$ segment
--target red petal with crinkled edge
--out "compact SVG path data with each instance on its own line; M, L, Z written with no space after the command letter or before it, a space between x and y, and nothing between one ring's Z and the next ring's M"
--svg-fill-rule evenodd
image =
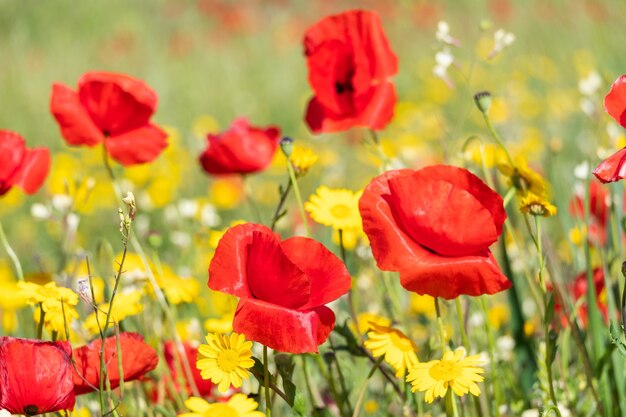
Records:
M309 279L303 271L295 265L283 252L279 237L268 228L262 225L248 223L232 227L224 235L219 243L209 268L209 288L242 297L249 296L288 308L297 309L308 302L311 289Z
M609 92L605 97L604 103L606 112L623 127L626 127L626 75L622 75L613 83Z
M593 174L603 183L615 182L626 178L626 147L625 147L615 153L601 163L594 169Z
M157 366L158 358L155 350L144 342L143 337L136 333L124 332L119 335L119 339L122 355L122 366L125 382L131 381L140 378ZM99 352L102 345L101 340L97 339L87 345L74 350L73 356L76 363L76 367L73 378L74 382L74 391L76 395L88 393L98 389L100 382L100 356ZM120 376L118 364L118 353L116 345L117 341L115 335L105 339L105 362L107 366L107 372L112 388L118 387L120 383Z
M70 357L71 348L68 342L47 342L9 337L0 337L0 409L4 409L13 414L25 414L32 415L65 410L73 410L75 402L75 396L73 391L72 372Z
M356 105L362 106L362 109L355 112L351 109L347 109L350 113L337 114L332 112L320 103L317 97L313 97L308 104L305 120L313 133L326 133L342 131L354 127L366 127L375 130L382 130L391 120L394 113L394 107L396 100L396 94L394 85L389 82L385 82L372 87L366 95L359 97Z
M50 105L50 110L60 126L62 136L69 145L81 145L94 146L100 143L104 140L104 135L101 130L97 127L81 103L78 94L65 85L59 84L54 84Z
M167 133L155 125L147 125L142 127L117 136L112 136L105 139L104 143L108 153L116 161L125 166L145 163L150 162L157 158L160 154L167 146Z
M37 192L45 180L49 171L51 162L49 150L46 148L35 148L27 151L21 166L16 175L16 184L20 186L26 193L31 194Z
M263 170L270 164L278 146L280 134L280 129L273 126L262 128L251 126L245 118L239 118L234 120L229 129L217 135L208 135L208 145L205 151L200 155L199 160L206 173L219 175L224 174L244 174L257 172Z
M103 132L109 136L116 136L142 127L148 124L150 118L157 106L157 94L144 82L124 74L94 71L85 73L78 82L78 93L80 101L95 124Z
M369 239L374 256L380 269L400 272L402 285L412 291L433 296L439 296L450 299L462 294L471 295L490 294L510 288L511 283L500 271L495 260L488 250L471 256L449 257L436 254L422 246L398 225L388 201L390 190L389 183L391 179L412 176L415 171L406 169L386 172L373 180L366 188L359 202L359 207L363 223L363 228Z
M309 310L299 311L288 309L258 300L249 298L240 300L235 316L233 324L234 331L244 334L247 339L255 341L278 351L293 353L317 353L319 345L325 342L335 325L335 315L329 308L322 306Z
M463 169L438 165L425 168L408 176L393 178L388 181L390 193L384 197L389 204L399 227L417 242L438 254L448 256L463 256L483 252L501 235L502 224L506 217L501 197L485 185L477 177ZM492 200L500 202L495 218L482 201Z
M310 298L308 303L300 309L306 309L322 305L335 300L348 292L351 286L351 277L343 262L323 245L313 239L302 237L292 237L282 242L281 246L286 256L306 274L310 281Z

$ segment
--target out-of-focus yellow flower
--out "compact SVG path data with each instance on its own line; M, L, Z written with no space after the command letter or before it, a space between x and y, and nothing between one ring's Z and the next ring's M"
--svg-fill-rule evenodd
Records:
M391 320L385 317L381 316L374 313L365 312L358 314L357 319L358 334L364 334L371 329L370 322L382 326L387 327L391 325ZM351 321L350 324L353 328L353 324ZM354 327L352 330L354 331Z
M309 212L313 220L318 223L338 229L358 229L361 225L361 221L358 204L362 191L355 192L345 189L331 189L325 186L320 186L316 191L304 205L305 210Z
M295 144L291 155L289 159L295 169L296 175L300 176L304 176L308 171L317 161L319 157L312 149L302 146L298 144Z
M531 192L528 192L521 198L520 209L522 212L530 214L534 216L539 216L548 217L556 215L557 211L557 208L546 200L536 195Z
M379 409L377 401L370 399L371 400L367 400L364 404L364 409L367 413L371 414L375 414L378 410Z
M2 196L0 207L0 215L5 215L11 213L15 209L19 207L23 204L24 200L24 193L17 187L12 187L8 192Z
M241 179L237 177L231 177L227 178L214 178L209 188L209 196L211 203L220 209L227 210L235 208L244 198L244 188Z
M503 324L509 321L510 313L508 308L505 304L499 303L491 307L488 311L488 320L491 327L497 330L501 328Z
M342 243L345 250L353 250L358 244L360 239L366 239L366 236L363 232L361 228L356 229L342 229L341 241L340 242L339 229L334 229L333 231L332 240L334 244L338 246Z
M213 383L218 385L218 391L224 393L232 386L238 389L242 384L243 380L248 378L250 374L247 369L251 368L254 364L252 357L252 341L245 341L245 336L234 332L230 336L219 334L208 333L206 337L207 344L200 345L198 349L198 354L197 367L201 372L202 379L210 379Z
M528 321L525 321L523 329L524 329L524 334L528 337L533 337L535 333L537 328L537 324L530 320L526 320Z
M579 227L575 227L569 230L569 238L572 243L577 246L582 246L583 241L583 237L586 236L586 226L583 225Z
M208 134L215 134L219 133L220 128L219 124L215 118L209 115L202 115L195 118L192 125L192 132L195 137L199 139L205 139Z
M30 282L21 282L16 285L20 288L21 295L25 297L26 303L39 306L34 313L34 319L38 324L41 319L42 309L44 314L44 325L47 330L51 332L57 332L60 336L65 336L65 325L67 322L68 328L73 319L78 318L78 314L74 306L78 305L78 295L71 289L57 286L56 282L50 282L42 286L38 284Z
M465 158L472 161L479 166L483 164L483 157L485 167L489 169L494 167L497 165L506 161L506 155L500 147L492 143L482 144L482 150L481 147L481 143L477 141L473 141L465 148Z
M498 164L498 170L509 179L509 182L511 186L515 187L518 193L522 195L527 192L531 192L537 196L545 198L547 194L547 189L545 180L536 172L527 166L526 159L519 157L514 160L514 165L512 165L507 161Z
M434 317L436 313L435 308L434 298L429 295L421 295L414 293L410 293L410 299L409 308L412 313L416 314L420 314L424 315L428 317Z
M364 342L364 347L371 351L374 357L379 357L384 355L385 361L391 365L396 371L396 377L403 377L407 369L410 369L419 363L416 353L418 347L404 333L399 330L390 327L378 325L370 322L371 331L368 334L369 339Z
M241 393L236 393L226 402L210 403L202 398L196 397L191 397L185 401L185 405L193 412L180 414L179 417L265 417L265 412L257 411L258 403L252 399Z
M170 267L166 265L162 265L156 278L160 288L162 288L168 301L174 305L182 303L190 303L198 296L200 288L198 282L191 277L181 277L174 273Z
M113 302L113 307L110 318L111 322L118 323L128 317L136 315L143 311L143 305L141 302L142 293L138 291L125 291L117 294ZM98 321L101 327L104 327L107 315L111 304L107 303L106 304L98 306L98 317L97 320L94 312L85 319L84 326L91 334L98 334L99 332Z
M485 370L480 367L481 363L480 355L476 355L465 357L465 351L462 347L453 351L447 351L441 360L435 360L424 363L419 363L409 369L408 375L406 379L412 386L411 391L414 392L418 391L425 392L425 402L432 403L436 397L444 398L449 388L458 396L462 396L469 393L477 397L482 392L476 383L484 380L483 374Z
M204 328L207 332L214 333L229 333L233 331L232 323L234 318L234 314L226 314L219 318L208 318L204 323Z

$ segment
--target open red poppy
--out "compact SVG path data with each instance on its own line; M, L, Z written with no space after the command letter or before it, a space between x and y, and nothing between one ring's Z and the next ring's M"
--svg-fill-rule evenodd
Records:
M501 272L488 247L500 237L506 215L501 197L467 170L451 166L437 165L414 171L409 169L389 171L377 177L366 187L359 203L364 230L369 239L374 256L380 269L399 272L402 285L407 289L416 293L451 299L463 294L475 296L483 294L492 294L509 288L512 284Z
M5 409L13 414L24 414L28 416L64 410L73 410L75 402L74 387L72 380L72 367L70 357L71 348L68 342L48 342L10 337L0 337L0 409Z
M384 128L392 118L396 97L395 86L386 79L397 73L397 58L391 50L377 13L359 10L352 10L324 18L306 31L304 42L305 52L309 74L308 78L315 95L309 103L306 115L307 124L314 133L341 131L356 126L362 126L377 130Z
M344 264L320 243L312 239L301 237L293 237L283 241L268 228L262 225L248 223L231 227L220 240L209 268L209 288L240 297L232 328L250 339L280 351L294 353L317 352L319 345L325 342L335 325L334 312L324 305L347 293L351 284L350 276Z
M277 149L280 136L280 129L273 126L262 128L250 126L246 118L240 118L233 121L229 129L218 135L209 134L207 137L208 145L206 149L200 156L199 160L204 170L209 174L246 174L261 171L269 165Z
M623 127L626 128L626 75L622 75L613 83L609 92L605 97L604 103L606 112ZM626 178L626 148L623 148L605 160L594 169L593 173L598 179L604 183L613 182Z
M119 335L121 349L122 365L125 382L131 381L140 378L157 366L158 358L155 350L145 343L141 335L129 332L124 332ZM79 395L91 392L99 388L100 382L100 349L102 345L101 340L97 339L87 345L74 350L73 355L76 365L73 377L75 394ZM118 362L118 355L115 335L105 339L105 362L107 366L107 374L112 388L118 387L120 383L120 376Z
M79 79L77 92L62 84L54 84L50 105L51 111L60 126L61 134L69 145L80 145L93 146L103 143L109 155L115 160L124 166L149 162L155 159L167 145L167 133L149 121L156 108L157 102L157 94L142 81L123 74L104 72L87 72Z
M5 130L0 130L0 196L5 194L15 185L21 187L26 193L31 194L35 193L42 185L49 171L50 165L50 157L49 150L45 148L39 148L27 149L23 138L18 134L14 132Z

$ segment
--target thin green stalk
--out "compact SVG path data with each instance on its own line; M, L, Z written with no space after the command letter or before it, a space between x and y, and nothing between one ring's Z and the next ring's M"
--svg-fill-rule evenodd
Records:
M346 404L348 408L348 414L352 414L352 405L349 397L350 393L347 389L343 372L340 365L339 360L338 353L332 340L332 336L328 338L329 343L334 354L334 360L339 378L340 385L342 392L343 397L345 398Z
M482 112L485 123L487 128L499 147L502 149L511 167L515 167L513 160L502 140L497 132L492 125L489 117L487 111Z
M461 333L462 341L463 345L468 353L470 348L465 326L465 323L463 313L460 296L455 299L457 315L458 320Z
M308 221L302 200L294 169L292 163L288 159L287 165L291 184L292 184L294 192L301 216L306 237L310 236L308 225Z
M289 180L286 187L282 191L280 198L279 203L276 208L271 222L271 228L274 232L276 225L277 221L283 216L281 212L284 205L291 189L292 185L291 180Z
M380 356L373 366L368 374L364 383L359 393L356 405L355 406L353 414L352 412L352 417L358 417L365 398L365 393L366 395L368 385L371 378L379 367L384 359L384 356Z
M322 375L326 380L328 384L333 398L338 405L339 412L342 417L348 417L344 410L340 405L340 396L338 392L333 378L331 373L327 372L321 356L318 353L315 357L319 368Z
M271 417L271 401L270 384L269 373L268 352L268 348L264 344L263 349L263 354L264 376L264 382L265 404L265 409L267 417Z
M18 257L13 249L9 243L7 239L1 221L0 223L0 242L4 248L14 265L15 270L17 279L21 282L25 281L22 267Z
M478 298L480 298L481 309L483 310L485 330L487 334L488 349L488 353L491 363L493 380L498 382L498 368L495 355L495 338L488 319L488 308L485 295ZM493 384L494 390L494 403L492 409L492 415L496 416L499 415L498 411L502 403L502 398L501 385L497 383Z
M41 302L40 301L39 306L40 312L39 321L37 329L37 339L41 340L43 335L43 331L45 315L45 312L43 308L43 303Z
M447 350L445 339L445 330L442 318L439 301L439 297L434 297L436 313L438 329L440 341L440 345L442 353L442 358Z

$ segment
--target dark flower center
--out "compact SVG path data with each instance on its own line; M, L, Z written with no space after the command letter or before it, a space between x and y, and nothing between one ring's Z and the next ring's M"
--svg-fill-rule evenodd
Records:
M350 92L350 93L354 92L354 89L350 81L347 82L336 82L335 85L335 90L337 94L342 94L345 92Z
M24 408L24 414L28 416L32 416L38 414L38 407L35 405L26 405Z

